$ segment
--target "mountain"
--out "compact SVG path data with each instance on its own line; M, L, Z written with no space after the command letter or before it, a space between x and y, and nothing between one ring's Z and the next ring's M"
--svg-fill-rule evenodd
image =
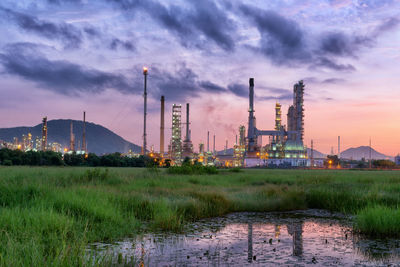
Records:
M326 154L324 154L314 149L313 152L313 158L326 158ZM311 148L307 148L307 154L310 159L311 157Z
M228 148L226 152L226 155L233 155L234 153L234 149L232 148ZM225 150L220 150L222 151L217 151L217 155L225 155Z
M342 152L341 153L341 158L349 159L360 160L363 158L367 160L369 159L370 147L368 146L359 146L361 147L351 148L347 149ZM374 159L389 159L393 160L393 158L394 157L385 155L371 148L371 158Z
M127 153L130 149L134 152L141 152L141 147L127 141L118 135L103 126L89 122L86 122L86 138L88 151L99 155L116 152ZM73 122L73 132L75 136L75 147L78 148L78 141L81 145L82 141L83 121L58 119L60 120L51 120L47 122L48 130L48 143L56 142L65 147L69 147L70 141L70 123ZM41 132L42 124L38 124L38 125L31 127L0 128L0 140L12 142L14 137L18 137L20 141L23 134L31 133L34 140L37 136L41 137Z

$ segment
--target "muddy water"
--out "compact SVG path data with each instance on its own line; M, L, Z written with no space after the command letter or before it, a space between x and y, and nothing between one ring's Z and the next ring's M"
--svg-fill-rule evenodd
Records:
M351 218L318 210L308 210L284 213L234 213L226 216L204 220L188 225L184 234L177 234L155 233L143 235L136 238L123 240L114 244L104 244L100 243L92 244L88 249L92 255L109 255L115 265L122 264L152 266L244 266L248 265L263 266L305 266L309 265L326 266L400 266L400 240L389 239L385 240L370 239L353 233L352 228Z

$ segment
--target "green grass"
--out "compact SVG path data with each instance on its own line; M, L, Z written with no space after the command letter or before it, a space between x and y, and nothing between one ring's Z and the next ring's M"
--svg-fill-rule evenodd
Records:
M175 170L171 171L128 168L79 168L67 167L0 167L0 266L78 266L87 265L85 251L86 244L97 241L109 242L124 237L132 236L142 231L164 230L169 231L181 231L183 224L203 218L217 216L236 211L282 211L311 208L318 208L358 215L355 219L355 228L362 233L375 236L399 236L400 230L400 171L391 171L299 170L270 170L254 169L229 171L220 169L217 174L183 174Z
M370 236L379 237L400 237L400 209L384 206L378 205L366 207L358 212L355 223L355 229L361 232Z

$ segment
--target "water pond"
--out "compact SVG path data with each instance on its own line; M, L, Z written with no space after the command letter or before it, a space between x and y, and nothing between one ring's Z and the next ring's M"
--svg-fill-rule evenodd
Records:
M400 266L400 240L392 239L370 239L353 232L351 218L338 214L334 214L321 210L306 210L302 211L275 213L234 213L221 217L202 220L186 226L184 233L180 234L172 233L154 233L141 235L135 238L122 240L113 244L96 243L89 246L88 250L92 256L106 256L111 257L114 265L161 266L273 266L277 265L288 266L306 266L310 265L323 266Z

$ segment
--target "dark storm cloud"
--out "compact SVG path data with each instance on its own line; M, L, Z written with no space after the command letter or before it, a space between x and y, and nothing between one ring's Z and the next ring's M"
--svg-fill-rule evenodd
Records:
M319 57L310 67L310 69L326 68L335 70L340 71L354 71L356 70L354 66L350 64L341 64L337 63L331 59L326 57Z
M339 71L354 71L355 67L351 64L338 62L338 57L344 59L349 57L356 58L361 49L372 46L379 35L386 31L392 30L400 24L399 20L393 17L383 22L377 27L364 36L356 33L350 35L340 31L323 33L315 37L311 36L299 26L297 22L282 16L273 11L265 10L244 4L240 4L236 9L242 17L250 21L257 29L260 34L260 41L258 47L251 47L252 49L261 53L267 57L274 63L278 65L285 65L291 67L302 65L308 65L311 69L316 69L321 67Z
M249 91L248 87L242 84L233 83L233 84L228 85L228 90L237 96L242 97L248 97L249 95Z
M2 14L9 19L13 21L21 28L25 30L50 39L61 40L67 48L76 48L80 46L82 42L82 34L80 30L71 25L64 23L60 23L58 24L47 21L41 20L33 16L14 11L6 8L0 7L0 14Z
M370 46L372 43L372 39L368 37L356 36L349 36L341 32L333 32L331 33L327 33L323 35L320 43L319 52L323 54L330 54L338 56L355 56L355 53L362 47Z
M197 74L192 69L188 68L185 64L181 64L179 68L175 71L165 71L153 66L149 70L149 88L153 87L152 96L157 99L161 95L167 96L168 100L183 100L189 97L197 97L203 93L211 93L216 94L224 92L227 92L227 89L210 81L200 80Z
M218 92L222 92L226 91L226 88L220 86L211 82L207 81L203 81L199 83L200 87L208 91Z
M22 29L52 40L56 40L61 41L66 48L79 48L83 42L84 36L88 37L90 41L94 38L101 41L101 43L106 43L110 44L106 48L113 50L123 49L129 51L134 51L135 49L134 43L130 41L124 41L118 38L108 36L107 34L104 34L94 27L88 26L83 27L82 30L73 25L61 22L62 23L54 23L49 21L41 20L31 15L18 12L6 8L0 7L0 15L4 13L4 17L10 18L13 21Z
M12 75L18 76L26 80L32 81L36 83L41 87L66 95L75 95L82 92L98 93L110 88L118 90L124 93L134 93L136 90L130 84L124 76L117 74L110 73L88 68L62 60L50 60L36 52L33 45L17 45L9 46L5 53L0 53L0 62L3 67L5 73Z
M123 10L140 11L144 11L150 15L150 17L178 38L183 46L190 47L195 47L204 49L210 40L226 51L232 51L235 45L233 37L235 30L234 22L228 18L227 14L218 7L215 2L210 0L194 1L188 1L190 8L185 8L175 5L166 6L157 1L147 0L107 0L119 6Z
M39 87L48 89L57 93L67 95L77 95L80 93L100 93L107 89L112 89L129 94L140 94L143 89L143 78L141 74L140 67L136 66L133 72L137 74L129 79L125 75L101 71L76 64L63 60L49 60L38 51L39 46L31 43L19 43L7 46L4 53L0 53L0 63L3 68L3 74L14 75L29 81L35 82ZM198 75L183 63L177 71L165 71L155 67L150 68L148 86L150 95L157 99L162 95L167 95L169 100L183 100L188 97L197 97L202 93L219 93L228 91L224 88L209 81L202 81L198 79Z
M254 23L261 35L259 51L271 59L275 63L280 64L284 64L290 61L306 61L311 57L304 40L304 33L295 21L287 19L272 11L263 10L242 4L240 7L241 12Z

